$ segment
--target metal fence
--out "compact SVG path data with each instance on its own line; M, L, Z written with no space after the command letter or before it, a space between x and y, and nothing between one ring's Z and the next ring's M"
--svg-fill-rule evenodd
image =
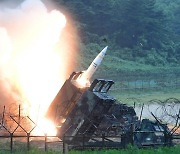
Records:
M104 136L106 135L98 136L90 136L86 135L72 136L64 136L63 140L61 140L56 136L48 136L47 134L34 136L33 132L37 125L31 118L27 116L23 116L21 113L21 106L19 105L18 109L16 114L11 113L7 112L4 105L3 110L0 116L0 151L8 151L12 152L20 150L28 151L34 146L41 149L47 150L51 149L65 152L73 148L82 150L87 149L98 148L121 148L125 147L129 143L136 144L134 139L139 133L155 133L152 131L134 131L134 127L132 126L129 133L123 135L115 136ZM167 115L175 118L176 122L175 123L175 127L171 129L171 132L174 133L176 129L180 127L179 121L180 117L180 110L177 110L176 114L174 108L179 108L176 106L179 102L179 100L170 98L165 101L166 102L161 102L156 100L158 102L155 104L159 104L164 112L163 117L157 117L161 115L154 114L157 118L162 119ZM179 134L174 136L167 136L167 141L164 141L164 143L152 143L152 147L160 144L165 145L169 145L171 140L168 138L176 139L180 139ZM68 142L74 139L77 144L78 142L77 147ZM173 104L169 109L169 105L167 106L164 104ZM87 142L86 138L90 138L90 141ZM161 109L158 105L156 109ZM162 132L166 137L166 132ZM151 104L156 102L152 100ZM146 144L142 145L146 146ZM151 144L147 144L147 145L151 145ZM28 124L31 123L31 125Z
M32 148L36 148L43 149L46 151L51 149L55 150L62 151L63 143L61 140L57 141L48 141L48 139L52 140L52 138L58 138L55 136L46 136L48 135L40 136L36 136L28 134L26 135L16 135L12 133L10 134L4 135L0 135L0 152L3 151L12 152L10 153L17 151L28 151ZM58 143L58 147L54 149L47 145L53 144ZM33 139L33 140L30 139L34 138Z
M130 76L124 77L117 79L115 85L113 86L114 88L113 90L119 89L122 90L144 90L155 89L172 88L180 88L180 76L172 75L173 76L168 75L170 76Z
M141 148L146 147L168 146L172 146L173 143L172 142L175 138L167 133L166 131L131 131L127 133L115 136L104 136L106 135L98 136L91 136L91 137L86 135L72 136L64 136L64 140L63 138L64 144L64 153L68 153L68 151L73 149L77 150L96 149L118 149L127 148L129 144L137 146ZM163 138L156 141L154 140L147 140L150 139L146 136L155 136L156 133L162 134ZM75 140L76 141L75 144L69 143L67 142L71 140ZM91 139L87 142L86 143L86 138ZM176 139L180 139L177 137L176 135Z
M17 150L28 150L26 151L30 150L31 146L35 147L39 146L45 150L45 152L48 148L48 145L52 143L59 143L59 146L55 149L61 150L61 147L63 147L63 142L55 136L48 136L47 134L39 135L33 135L33 133L34 129L38 127L36 123L28 116L25 116L21 115L21 106L19 105L17 113L13 113L7 112L5 106L3 107L3 111L0 115L0 151L10 151L11 153Z
M146 134L153 134L156 132L152 131L136 131L131 133L129 133L125 135L115 136L103 136L105 135L99 136L91 136L90 142L86 142L86 138L90 137L85 135L77 136L65 136L63 140L56 141L52 141L52 137L53 138L56 138L56 136L33 136L29 135L27 136L20 135L18 136L13 134L5 136L0 135L0 139L10 139L10 143L8 146L6 141L6 147L5 149L3 144L1 144L0 149L0 151L7 151L11 152L11 153L19 150L22 151L27 151L34 147L37 147L37 141L40 146L38 147L42 150L46 151L51 149L52 150L60 151L64 153L68 153L68 151L73 149L76 150L97 149L119 149L126 148L129 144L133 145L137 145L137 142L141 142L142 141L135 140L133 139L138 137L136 136L141 133ZM169 136L162 142L153 142L149 143L143 142L145 143L140 143L139 146L142 147L159 146L159 145L163 146L172 145L171 140L169 140ZM77 141L76 144L68 143L67 144L67 140L69 140L69 138L73 138ZM31 138L36 138L36 142L34 143L29 140ZM177 135L174 137L171 138L173 139L180 139ZM165 132L161 131L159 131L159 133L164 133L165 135ZM51 140L51 141L48 141L48 137ZM17 140L19 137L20 141ZM26 139L27 140L22 140L22 139Z

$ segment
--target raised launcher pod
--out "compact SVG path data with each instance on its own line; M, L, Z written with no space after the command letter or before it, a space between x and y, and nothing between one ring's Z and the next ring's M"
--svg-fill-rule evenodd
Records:
M76 105L63 124L58 132L57 136L62 139L65 135L65 141L69 143L77 144L82 143L82 134L86 135L86 136L83 140L86 142L88 142L90 138L94 133L103 119L104 118L104 114L108 113L109 110L114 103L115 99L109 95L107 93L112 85L115 83L111 80L95 79L88 90L84 92L84 93L81 98L80 98L76 104Z
M78 72L78 73L73 72L69 78L70 79L67 79L61 88L52 102L46 114L46 117L52 121L54 122L57 127L61 127L62 124L72 111L76 105L78 101L82 95L89 87L85 87L81 88L78 87L77 84L76 80L82 72Z

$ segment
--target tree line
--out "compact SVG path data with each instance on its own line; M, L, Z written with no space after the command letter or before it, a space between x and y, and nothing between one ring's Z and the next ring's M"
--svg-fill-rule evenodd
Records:
M138 61L142 63L154 65L164 65L169 64L176 65L180 64L180 0L105 0L98 0L94 1L88 0L54 0L58 6L62 8L66 8L74 17L78 24L78 30L80 31L82 43L86 46L94 46L101 49L104 44L110 44L111 49L113 55L127 60Z

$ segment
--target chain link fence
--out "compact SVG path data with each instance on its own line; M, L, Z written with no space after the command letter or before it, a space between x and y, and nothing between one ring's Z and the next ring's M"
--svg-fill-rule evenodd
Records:
M173 88L180 88L180 75L174 75L169 74L165 75L161 75L157 76L158 75L150 76L133 76L119 77L119 78L114 81L116 81L114 86L112 88L114 87L115 88L111 90L121 89L119 90L145 90L156 89Z

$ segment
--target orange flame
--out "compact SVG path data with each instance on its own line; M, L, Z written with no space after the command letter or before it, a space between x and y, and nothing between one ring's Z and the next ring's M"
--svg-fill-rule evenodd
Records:
M77 82L80 88L86 87L90 87L90 81L85 79L86 78L79 78L78 77Z
M1 80L6 81L9 88L5 88L12 91L14 100L20 99L23 100L23 106L30 106L27 112L30 117L37 122L38 127L43 128L43 133L47 133L49 135L56 135L55 128L52 122L50 122L46 119L43 118L50 104L60 88L62 84L67 76L67 70L73 68L68 68L71 59L74 53L71 53L70 59L67 51L62 51L62 49L69 49L70 44L76 44L66 40L69 38L65 33L70 33L66 30L71 30L65 26L66 24L66 19L64 15L58 11L54 10L48 13L46 8L40 1L36 0L36 2L39 1L38 5L31 5L30 0L26 0L18 9L10 10L10 12L0 12L0 16L7 14L9 15L4 17L4 26L0 28L0 41L3 40L4 43L0 43L0 67L3 77L1 75ZM12 16L14 17L10 24L5 18L12 17ZM41 129L38 131L34 131L39 135ZM17 14L16 18L13 14ZM59 48L58 44L62 45ZM66 38L62 38L63 35Z

